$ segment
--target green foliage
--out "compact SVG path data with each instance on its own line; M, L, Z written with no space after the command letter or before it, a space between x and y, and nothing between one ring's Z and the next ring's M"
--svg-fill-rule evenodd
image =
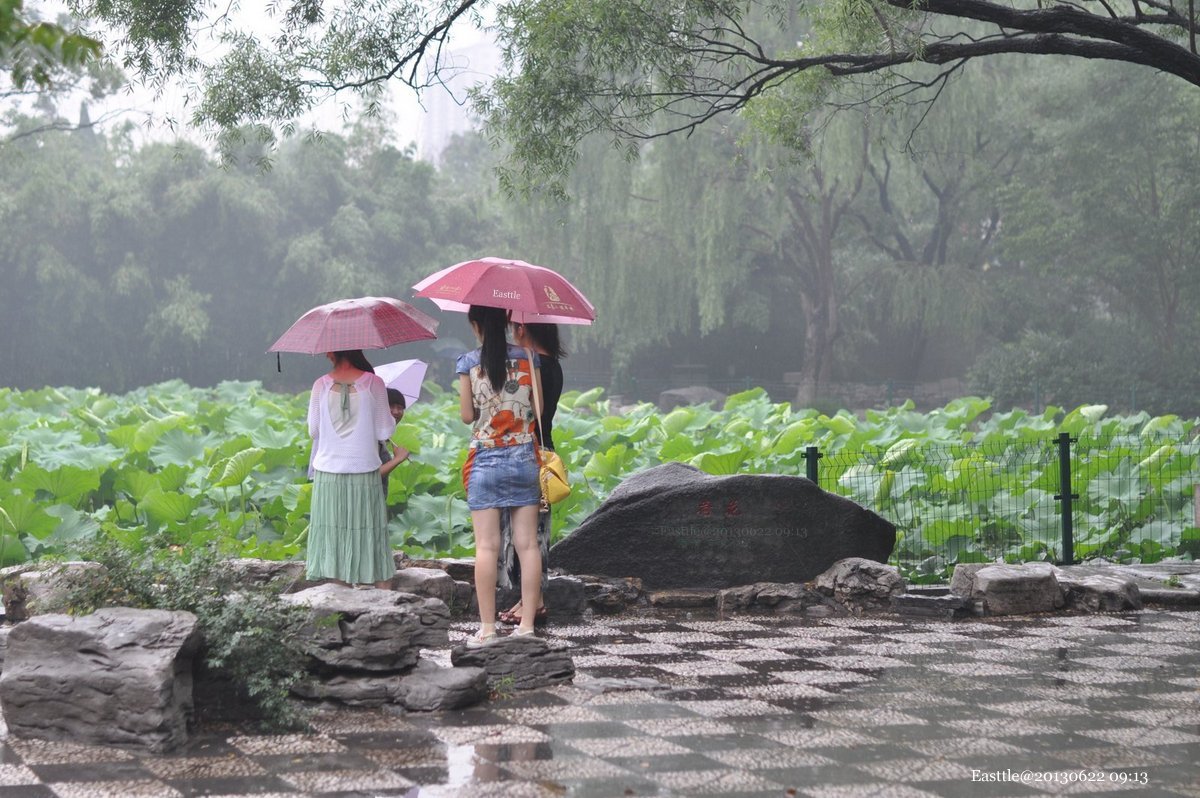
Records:
M682 407L665 414L645 403L621 416L609 416L602 390L565 394L556 421L557 448L574 480L571 497L553 508L554 542L571 533L628 474L666 462L686 462L712 474L757 473L805 474L805 447L819 447L821 487L847 496L896 523L900 536L895 559L914 579L939 579L953 563L1061 556L1055 435L1066 430L1080 440L1073 450L1077 555L1151 561L1173 556L1194 556L1198 544L1191 496L1200 479L1199 421L1170 416L1112 415L1105 405L996 413L987 399L966 396L929 413L916 413L911 403L855 416L843 410L830 414L773 402L761 388L730 396L722 412L707 406ZM306 482L305 395L267 394L253 383L225 383L207 391L170 383L119 397L72 389L0 393L0 558L9 563L65 551L82 540L116 540L141 551L164 539L188 551L214 545L233 555L285 559L303 556L312 486ZM435 391L407 413L402 433L415 455L392 473L389 482L391 544L415 557L462 556L472 551L473 538L460 475L467 437L453 393ZM155 459L156 444L137 443L136 430L161 427L196 441L184 463ZM61 455L76 451L82 436L90 436L105 457L82 471ZM85 421L77 410L85 406L100 424ZM244 432L258 424L257 443Z
M15 114L0 117L0 127L15 129L11 143L0 132L0 273L4 274L0 337L8 343L0 354L7 385L23 388L68 384L120 391L177 377L206 386L230 379L273 379L277 385L299 387L303 360L285 355L282 377L264 351L303 311L348 293L392 295L437 268L472 255L486 254L499 243L492 207L440 189L432 166L366 132L307 141L292 139L281 144L268 173L252 165L224 170L202 149L185 142L148 144L137 148L117 134L52 132L64 120ZM189 463L196 452L169 414L155 410L152 418L121 420L134 431L106 430L104 415L84 404L74 409L92 432L127 446L126 435L136 435L136 446L162 462ZM266 152L248 143L241 152L250 160ZM247 435L271 434L252 422L240 430ZM418 348L410 356L432 361L434 349Z
M204 666L212 675L230 678L257 705L266 727L284 729L303 725L304 713L289 697L290 688L304 675L304 657L297 638L308 619L308 609L279 602L279 586L254 587L239 583L215 544L180 546L164 535L124 545L112 539L97 539L72 551L78 558L102 564L104 568L75 575L61 598L61 606L44 606L42 610L87 614L103 607L116 606L192 612L205 642L200 655Z
M1081 67L1064 72L1055 84L1025 97L1017 108L1022 115L1044 121L1030 128L1027 151L1013 178L998 194L1005 213L996 278L1003 279L1005 320L998 340L973 368L974 384L1003 402L1032 400L1030 387L1037 385L1045 401L1063 405L1100 398L1117 406L1192 413L1200 411L1197 395L1197 301L1200 296L1200 272L1194 267L1200 232L1193 210L1200 198L1195 154L1200 138L1190 121L1200 109L1196 93L1137 69ZM1041 116L1044 112L1101 90L1111 99L1100 108L1081 105L1079 114Z
M69 30L58 24L30 19L24 9L24 0L0 0L0 70L6 70L12 83L17 89L23 89L31 84L41 90L50 88L66 71L84 66L99 57L102 49L98 41L77 31Z

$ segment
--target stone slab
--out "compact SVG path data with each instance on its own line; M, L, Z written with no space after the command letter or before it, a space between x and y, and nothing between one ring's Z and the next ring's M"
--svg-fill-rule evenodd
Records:
M518 637L509 635L479 647L455 646L451 652L451 661L455 667L467 666L484 668L489 686L525 690L540 688L571 682L575 673L574 663L565 645L551 644L539 637Z

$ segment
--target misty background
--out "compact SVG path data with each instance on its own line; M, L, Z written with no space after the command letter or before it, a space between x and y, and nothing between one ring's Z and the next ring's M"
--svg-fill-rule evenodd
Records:
M431 363L430 379L449 385L455 355L474 345L464 318L411 298L410 285L439 268L480 255L511 256L554 268L579 285L599 309L594 327L566 328L568 388L604 387L629 399L655 399L664 389L703 384L726 393L760 385L774 397L824 409L873 407L912 399L925 408L967 393L993 396L998 408L1105 403L1118 410L1200 414L1200 263L1200 114L1194 90L1139 68L1051 59L998 58L971 65L936 101L874 114L851 108L829 116L801 154L764 143L739 120L652 142L632 161L599 140L585 147L564 199L508 196L496 186L497 151L472 125L464 87L496 66L484 41L463 47L463 83L425 94L422 108L402 98L387 98L378 112L343 106L323 136L299 134L272 147L248 135L232 165L221 166L203 137L142 125L121 75L95 76L54 93L0 93L0 386L22 389L67 385L118 391L176 378L201 387L225 380L261 380L268 389L300 391L328 367L323 358L284 354L281 373L265 350L305 309L347 296L389 295L412 301L441 319L440 340L368 354L375 363L418 357Z

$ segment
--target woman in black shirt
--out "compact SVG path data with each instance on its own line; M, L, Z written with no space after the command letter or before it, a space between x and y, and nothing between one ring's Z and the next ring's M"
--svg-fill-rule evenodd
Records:
M553 421L563 389L563 374L560 362L567 355L561 344L557 324L513 323L513 337L515 345L529 348L539 355L542 392L542 411L539 421L539 441L545 448L553 450ZM520 566L514 550L510 517L507 510L501 510L501 537L498 585L504 590L520 585ZM542 589L543 605L536 610L535 623L548 617L544 599L547 582L547 564L551 533L551 513L547 510L540 513L537 528L537 539L542 561ZM519 601L512 609L498 614L499 621L515 624L520 624L522 606Z

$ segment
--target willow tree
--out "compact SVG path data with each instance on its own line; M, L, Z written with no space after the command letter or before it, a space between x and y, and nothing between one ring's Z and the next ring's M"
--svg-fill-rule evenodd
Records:
M561 173L573 161L572 150L589 132L606 131L625 141L689 130L741 108L784 85L833 78L879 77L879 85L895 94L939 86L966 62L1000 54L1055 55L1135 63L1200 86L1194 0L1093 0L1047 6L1039 0L838 0L808 5L770 0L286 0L268 6L275 27L246 24L233 6L208 0L68 0L72 12L102 21L113 34L112 55L150 81L183 75L195 81L196 121L230 130L249 123L288 124L338 92L369 92L393 81L428 88L455 67L445 56L457 30L495 20L514 73L497 85L490 107L520 159ZM215 48L204 34L219 38L224 46ZM771 20L772 30L764 32L759 19Z
M1040 0L1000 4L979 0L840 0L808 6L767 0L756 2L713 0L679 3L638 0L528 0L501 6L501 32L512 73L495 83L484 105L496 130L512 145L516 158L510 178L525 183L569 170L578 138L601 130L627 145L675 133L688 133L713 120L754 106L761 98L781 100L779 118L800 117L829 100L835 87L855 87L862 101L931 99L971 60L1005 54L1055 55L1136 63L1200 86L1200 60L1194 43L1197 24L1191 8L1157 0L1093 0L1044 8Z

